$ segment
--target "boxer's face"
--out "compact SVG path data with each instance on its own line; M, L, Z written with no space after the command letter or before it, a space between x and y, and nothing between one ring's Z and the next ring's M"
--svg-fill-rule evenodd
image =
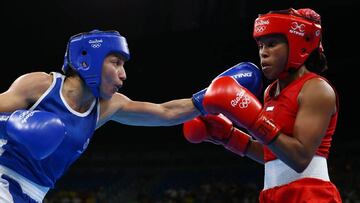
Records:
M106 57L103 64L102 73L101 84L100 89L101 93L101 98L106 99L110 99L114 93L116 93L122 86L125 79L126 81L126 73L124 67L125 60L122 56L114 54L110 54L110 55Z
M259 52L260 59L263 73L266 78L271 80L276 79L279 75L285 68L287 63L288 55L288 46L287 41L285 37L281 35L270 35L261 37L257 40L258 44Z

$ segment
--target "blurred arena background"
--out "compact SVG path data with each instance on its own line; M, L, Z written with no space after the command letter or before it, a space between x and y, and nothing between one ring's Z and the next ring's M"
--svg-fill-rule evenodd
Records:
M329 171L332 181L339 187L344 203L360 202L359 137L356 125L359 121L358 116L358 103L355 98L359 87L357 72L358 66L358 48L357 29L359 1L301 1L215 0L98 0L8 1L2 2L1 34L2 56L2 69L0 90L5 91L16 77L29 71L60 71L68 38L75 33L97 29L115 29L127 38L132 58L125 66L128 78L120 91L132 99L159 102L190 96L208 85L212 78L233 65L243 61L250 61L259 65L257 48L252 36L253 22L257 15L272 10L306 7L314 8L322 16L323 34L323 43L329 64L329 69L325 75L336 87L340 96L340 110L338 126L329 159ZM221 147L206 143L198 144L190 144L183 138L181 125L172 127L135 127L109 123L97 131L84 156L74 164L67 174L48 195L46 199L46 203L111 203L115 202L136 203L218 203L257 202L258 194L262 187L263 177L263 166L244 158L239 157Z

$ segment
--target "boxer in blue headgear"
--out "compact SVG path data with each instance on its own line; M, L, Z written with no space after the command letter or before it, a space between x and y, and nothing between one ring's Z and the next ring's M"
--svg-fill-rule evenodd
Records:
M0 125L0 202L42 202L47 193L86 149L96 129L100 127L109 121L130 125L143 126L168 126L180 124L199 115L202 104L201 99L189 98L174 100L158 104L132 100L117 90L122 87L126 74L124 65L130 56L125 38L115 31L103 31L95 30L90 32L81 33L70 38L67 46L63 68L65 74L58 72L34 72L25 74L17 78L7 91L0 94ZM223 74L236 77L238 82L256 92L261 86L252 83L261 83L260 79L255 77L258 70L253 64L245 63L228 70ZM127 134L122 133L114 136L122 136L126 139ZM200 98L202 94L194 94L194 97Z
M95 30L85 33L81 33L71 37L68 43L67 48L64 59L63 72L66 72L69 67L75 70L85 82L91 89L95 97L100 97L100 92L99 88L101 81L101 73L103 62L106 56L112 53L117 53L124 57L125 61L130 60L130 55L126 39L122 36L116 31L104 31Z

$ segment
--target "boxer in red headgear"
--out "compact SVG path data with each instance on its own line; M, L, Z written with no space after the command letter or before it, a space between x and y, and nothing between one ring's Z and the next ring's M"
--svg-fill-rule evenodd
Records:
M203 106L208 113L222 115L217 117L206 117L201 120L187 122L185 126L192 122L191 132L184 130L185 136L202 133L207 140L229 146L229 142L236 140L237 144L231 144L231 151L242 156L246 155L252 159L265 165L265 173L264 188L260 195L260 202L288 203L303 202L341 202L341 198L336 187L330 180L327 167L327 160L336 126L339 108L339 103L336 91L329 81L319 74L328 68L321 41L321 28L320 15L313 10L308 8L295 10L291 8L287 10L273 11L259 16L255 21L253 35L259 47L259 54L263 73L266 78L273 81L265 90L263 104L247 89L230 77L223 77L214 79L204 95ZM250 139L244 132L240 132L224 116L229 119L236 125L247 129L255 140Z

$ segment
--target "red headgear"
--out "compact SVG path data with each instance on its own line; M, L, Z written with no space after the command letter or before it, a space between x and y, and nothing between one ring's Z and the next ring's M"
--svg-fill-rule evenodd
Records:
M286 68L286 72L290 69L294 69L296 70L302 66L313 50L318 49L321 53L323 50L321 43L321 28L320 15L308 8L296 10L292 8L287 10L277 11L272 11L266 14L262 14L255 20L253 34L255 40L260 37L271 34L283 34L287 38L289 49L289 54Z

